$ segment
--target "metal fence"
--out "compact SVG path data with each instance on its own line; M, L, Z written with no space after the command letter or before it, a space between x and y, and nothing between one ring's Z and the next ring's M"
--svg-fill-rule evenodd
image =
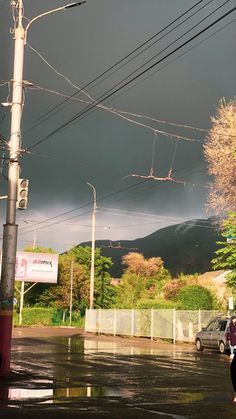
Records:
M175 344L176 341L189 342L193 342L195 334L203 327L207 325L211 318L217 315L217 311L209 311L203 310L193 311L170 309L142 309L138 310L134 309L115 309L111 310L103 309L88 309L86 312L85 331L100 334L143 337L172 339Z

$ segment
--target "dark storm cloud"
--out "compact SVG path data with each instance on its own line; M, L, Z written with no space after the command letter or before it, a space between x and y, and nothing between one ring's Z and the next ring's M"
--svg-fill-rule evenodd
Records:
M32 150L35 154L25 156L22 160L22 176L30 178L30 210L50 209L58 213L65 208L86 204L92 200L92 195L86 181L96 186L98 198L135 184L138 180L124 177L131 173L148 174L153 160L155 175L166 176L173 162L176 177L195 183L205 183L208 179L202 153L203 133L157 125L160 129L201 140L195 143L179 141L174 160L176 140L157 134L154 160L152 155L154 135L152 131L134 125L102 110L94 110L82 119ZM121 1L109 0L90 0L84 6L46 17L33 24L29 31L27 41L58 71L66 76L76 85L83 86L186 10L196 2L185 0L150 0L146 1L136 0ZM220 97L232 98L235 92L235 22L160 71L160 65L145 75L146 79L113 100L109 105L117 108L151 116L173 122L208 128ZM111 198L105 203L122 208L146 210L191 218L203 215L207 189L199 187L192 188L171 184L156 184L152 181ZM33 130L27 133L40 116L57 104L61 99L49 93L27 89L22 124L24 148L45 136L85 107L77 102L67 103L63 110ZM26 46L24 80L70 95L75 91L69 84ZM157 52L158 44L99 85L88 91L90 95L98 97L134 69ZM0 71L2 80L11 79L12 51L13 46L8 30L12 22L8 13L2 29L4 43L4 57ZM46 10L66 4L62 1L39 1L25 0L25 15L30 18ZM215 0L192 20L192 25L223 3ZM215 19L235 5L232 0L217 14ZM9 125L6 118L2 127L4 135L8 136ZM209 34L233 19L232 15L213 29ZM6 100L7 90L5 86L1 89L1 100ZM176 35L170 34L167 43L173 41ZM163 40L158 48L166 47ZM184 30L192 27L185 23ZM81 98L86 99L81 93Z

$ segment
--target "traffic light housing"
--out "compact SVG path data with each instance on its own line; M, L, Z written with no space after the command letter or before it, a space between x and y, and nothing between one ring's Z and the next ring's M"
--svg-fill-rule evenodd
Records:
M28 195L28 190L29 180L27 179L19 179L18 182L17 195L17 199L16 208L20 209L22 210L27 209Z

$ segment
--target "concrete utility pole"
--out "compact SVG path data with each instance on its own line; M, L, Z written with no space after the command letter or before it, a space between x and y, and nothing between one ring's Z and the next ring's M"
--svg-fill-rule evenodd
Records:
M8 194L7 197L6 222L3 231L2 258L2 265L0 289L0 377L7 377L10 373L10 359L12 328L13 304L15 277L16 249L17 247L17 233L16 214L17 192L19 176L19 159L21 148L21 120L23 104L23 74L24 52L24 46L28 29L33 22L40 18L53 13L69 9L84 4L84 1L70 3L58 8L50 10L39 15L32 19L24 30L23 23L23 0L18 0L14 2L14 6L17 10L17 23L14 32L14 36L15 44L12 89L11 116L11 126L9 146Z
M17 26L14 31L15 48L14 55L14 63L12 89L11 118L11 126L9 148L8 192L6 215L6 223L3 230L2 265L0 292L0 377L5 377L9 375L10 371L10 356L12 327L13 305L15 274L15 268L17 240L16 209L17 195L17 187L19 176L19 155L21 147L21 121L23 102L23 72L24 50L24 36L25 32L22 25L23 11L23 0L18 0L17 6L18 16Z
M94 186L87 182L87 183L93 190L93 204L92 223L92 237L91 256L91 261L90 280L90 301L89 308L91 309L93 308L94 296L94 271L95 251L95 232L96 212L96 190Z

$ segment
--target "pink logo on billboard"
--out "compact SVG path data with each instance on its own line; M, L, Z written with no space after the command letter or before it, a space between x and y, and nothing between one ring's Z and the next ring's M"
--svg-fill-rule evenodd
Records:
M27 272L28 262L26 258L21 257L17 256L16 259L16 277L21 278L21 277L25 277L27 276Z

